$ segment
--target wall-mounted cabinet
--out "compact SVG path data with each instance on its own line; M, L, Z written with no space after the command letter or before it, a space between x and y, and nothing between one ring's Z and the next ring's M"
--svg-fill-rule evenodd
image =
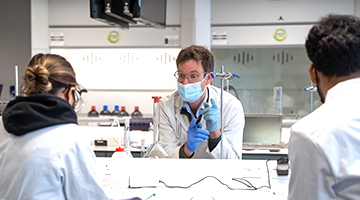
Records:
M354 0L347 0L343 1L335 0L304 0L282 1L260 0L212 0L211 9L211 17L212 15L211 24L214 25L235 25L258 24L290 23L294 24L299 23L313 23L319 20L321 16L327 15L331 13L336 14L347 14L351 15L354 14Z
M84 48L108 47L113 48L123 47L136 48L140 47L149 48L165 48L163 47L172 48L180 47L180 28L167 28L162 30L151 28L133 28L130 30L122 30L118 28L107 27L105 28L50 28L49 32L50 34L50 48L67 48L71 47Z
M212 48L252 48L273 47L277 48L290 47L300 47L304 45L307 34L310 29L320 18L329 14L341 14L354 15L354 0L343 1L331 0L280 1L260 0L251 1L249 0L213 0L211 5L212 43Z
M251 48L274 47L303 47L305 43L305 39L312 25L273 25L269 26L224 26L212 27L212 48ZM277 34L283 34L278 36Z

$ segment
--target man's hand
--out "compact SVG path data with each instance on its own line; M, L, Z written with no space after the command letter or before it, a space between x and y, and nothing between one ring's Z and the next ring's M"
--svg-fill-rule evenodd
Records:
M220 113L216 103L214 99L212 98L211 97L211 102L212 106L210 107L208 103L204 102L205 109L204 110L203 109L201 113L206 121L206 129L210 132L215 131L219 126L219 119Z
M187 132L187 138L186 147L190 152L194 152L197 148L200 142L203 142L209 139L209 132L200 128L202 128L202 123L200 123L196 126L195 124L196 120L194 117L190 123L190 124L189 128Z

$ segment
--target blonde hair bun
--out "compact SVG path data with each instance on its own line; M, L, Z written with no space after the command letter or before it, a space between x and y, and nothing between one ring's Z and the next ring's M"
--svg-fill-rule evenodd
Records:
M24 81L23 92L28 95L32 95L46 93L53 94L57 92L57 89L52 86L52 82L56 81L68 85L77 85L74 71L70 63L64 58L58 55L52 54L36 54L31 60L26 70Z

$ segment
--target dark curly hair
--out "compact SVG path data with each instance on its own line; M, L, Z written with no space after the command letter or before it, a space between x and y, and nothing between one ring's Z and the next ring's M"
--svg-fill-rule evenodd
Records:
M329 15L326 17L322 18L320 22L313 26L309 32L305 45L309 59L311 60L316 70L329 77L336 76L346 76L351 74L360 70L360 18L349 15Z
M214 70L214 58L212 52L207 49L206 48L201 46L192 45L188 47L180 51L180 52L176 60L177 68L179 68L179 65L185 62L190 60L194 60L198 63L200 61L203 67L204 72L206 73L213 72Z

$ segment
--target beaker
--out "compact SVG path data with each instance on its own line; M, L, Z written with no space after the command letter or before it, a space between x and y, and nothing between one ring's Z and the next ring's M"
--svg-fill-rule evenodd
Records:
M275 114L279 114L282 115L282 87L280 86L275 86L274 89L274 112Z

